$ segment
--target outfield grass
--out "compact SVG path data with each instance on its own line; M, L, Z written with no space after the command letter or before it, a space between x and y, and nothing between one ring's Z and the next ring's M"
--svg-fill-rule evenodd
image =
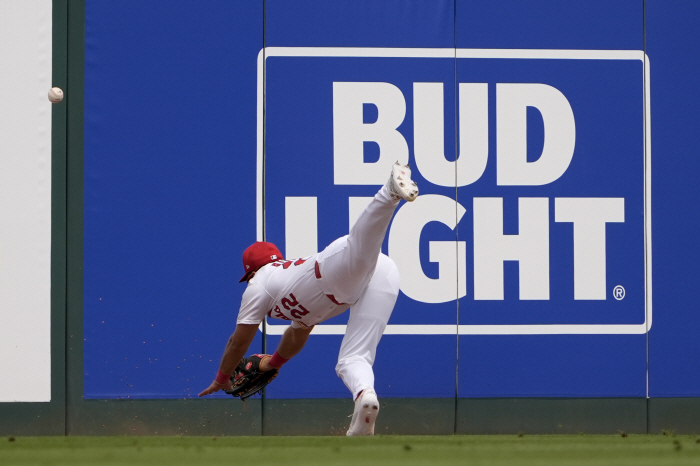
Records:
M652 435L605 435L495 436L383 436L359 438L333 437L21 437L0 437L0 465L127 465L131 466L164 464L169 466L215 464L231 466L286 465L402 465L531 465L535 466L596 465L700 465L700 441L696 436Z

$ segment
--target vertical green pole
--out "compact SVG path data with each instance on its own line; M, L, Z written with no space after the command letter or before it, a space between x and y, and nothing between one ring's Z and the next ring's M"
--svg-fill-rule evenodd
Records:
M83 198L84 120L84 66L85 44L85 0L64 0L67 4L67 21L68 25L67 44L67 87L66 91L67 109L67 153L66 176L67 220L66 257L67 261L66 272L67 281L66 296L65 356L66 368L66 434L75 432L75 408L82 401L83 387L83 275Z

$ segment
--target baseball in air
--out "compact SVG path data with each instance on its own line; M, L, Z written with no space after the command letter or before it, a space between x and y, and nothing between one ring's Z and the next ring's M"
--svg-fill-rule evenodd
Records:
M48 95L48 99L53 103L60 103L63 99L64 95L62 90L58 87L54 87L49 90Z

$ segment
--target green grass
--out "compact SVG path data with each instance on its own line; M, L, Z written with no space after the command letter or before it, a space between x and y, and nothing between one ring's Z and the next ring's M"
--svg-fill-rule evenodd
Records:
M169 466L210 464L255 466L262 465L375 465L388 466L428 465L516 465L551 466L581 465L700 465L700 445L696 436L652 435L553 435L495 436L382 436L359 438L333 437L29 437L0 437L0 465L127 465L131 466L164 464Z

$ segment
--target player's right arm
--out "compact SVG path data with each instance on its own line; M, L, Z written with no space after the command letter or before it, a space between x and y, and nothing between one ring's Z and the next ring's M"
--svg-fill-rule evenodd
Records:
M258 329L258 325L250 324L238 324L234 332L229 339L220 363L219 374L233 374L240 361L245 355L256 334ZM222 389L231 389L231 382L228 380L222 382L214 380L209 387L199 394L199 397L213 393Z
M234 373L236 368L251 344L265 315L265 310L269 305L269 297L263 289L250 282L244 293L235 330L229 339L224 351L216 378L208 388L199 393L200 397L221 390L231 389L230 375Z
M248 324L238 324L234 332L229 339L225 348L220 364L220 370L226 374L233 374L240 361L245 355L258 330L258 325Z

